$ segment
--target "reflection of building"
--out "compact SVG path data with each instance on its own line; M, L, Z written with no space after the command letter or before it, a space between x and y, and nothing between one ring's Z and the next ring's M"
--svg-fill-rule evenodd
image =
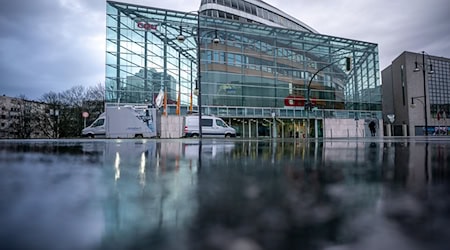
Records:
M168 103L175 103L177 99L176 92L177 94L177 82L173 76L168 75L166 80L166 84L163 84L163 74L159 72L152 68L146 70L141 68L136 74L126 76L126 80L122 84L119 92L120 102L123 103L149 103L153 101L156 97L160 89L165 86L168 97Z
M202 1L200 8L200 50L202 102L202 113L220 116L250 137L258 136L259 127L269 124L277 129L276 135L286 136L306 130L306 118L311 118L311 135L332 137L329 131L336 127L332 118L362 121L360 128L364 128L364 120L370 118L381 118L381 101L378 62L378 49L376 44L320 34L300 21L261 1L209 1ZM120 99L120 94L127 95L127 84L139 77L141 84L131 84L140 88L133 89L133 93L141 93L144 97L152 89L158 91L155 82L162 83L171 94L181 94L182 114L187 112L197 75L197 25L199 15L108 1L107 6L107 52L106 90L107 102L143 102L142 98L133 97L126 100ZM305 112L304 105L309 85L316 110L312 112ZM183 44L175 39L182 32L186 39ZM351 69L346 68L345 57L351 58ZM220 44L213 44L210 40L216 36L220 39ZM152 74L152 69L160 74L159 82ZM355 132L355 122L345 130ZM194 96L194 107L197 100Z
M148 240L152 233L164 230L172 232L189 222L196 208L196 201L192 199L197 192L196 175L194 171L197 167L197 162L193 160L191 164L180 155L179 149L181 144L169 142L158 144L154 141L150 142L138 143L132 141L114 142L103 141L90 144L83 144L83 150L87 152L98 152L104 159L102 183L105 187L107 198L103 204L103 211L105 222L105 230L102 248L122 249L138 245L137 240Z
M201 149L203 160L208 159L213 159L217 160L221 158L228 158L231 154L236 144L232 142L227 143L212 141L210 142L206 142L201 144ZM200 144L197 142L193 142L189 143L184 143L182 146L182 150L183 156L187 159L194 160L198 159Z
M445 117L450 110L450 59L434 56L425 55L425 66L422 60L422 54L408 52L404 52L399 56L393 60L392 64L382 71L383 91L383 116L385 117L389 114L395 114L395 119L393 125L394 135L424 135L425 120L424 111L427 110L428 125L429 135L433 134L440 127L446 135L450 124ZM422 67L425 67L426 75L426 93L424 93ZM424 97L426 94L427 100L426 107L424 107ZM429 73L431 69L429 65L432 65L433 74ZM417 65L419 72L414 72ZM413 101L415 105L411 105Z

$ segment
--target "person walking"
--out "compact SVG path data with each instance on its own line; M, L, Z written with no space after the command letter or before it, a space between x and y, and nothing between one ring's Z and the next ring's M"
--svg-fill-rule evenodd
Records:
M373 121L371 121L368 126L369 126L370 131L372 136L375 136L376 134L376 123Z

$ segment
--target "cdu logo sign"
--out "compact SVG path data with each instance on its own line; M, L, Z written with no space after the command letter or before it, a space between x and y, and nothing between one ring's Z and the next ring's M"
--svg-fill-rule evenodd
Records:
M137 27L141 29L145 29L147 31L152 31L152 32L157 30L158 26L157 24L153 24L148 22L144 20L137 20L136 23L137 23Z

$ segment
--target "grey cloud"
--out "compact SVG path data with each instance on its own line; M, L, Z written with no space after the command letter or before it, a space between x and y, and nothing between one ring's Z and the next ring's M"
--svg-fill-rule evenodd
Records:
M16 0L12 1L4 1L0 10L0 63L0 94L6 94L10 96L16 96L23 94L30 98L36 99L48 91L62 91L76 85L94 85L100 82L104 82L105 60L105 13L106 1L92 0L41 0L37 1L23 0ZM143 5L152 5L156 7L189 10L198 8L200 2L194 3L187 0L152 1L142 0L125 1Z
M287 0L279 0L277 3L279 8L287 12L305 22L323 34L377 43L379 45L380 67L384 68L401 53L406 50L417 52L425 50L430 54L446 57L450 57L449 43L450 27L450 6L447 0L416 1L402 0L393 1L381 0L356 1L348 0L332 0L291 2Z
M0 10L0 73L0 93L15 96L22 94L38 99L44 92L65 90L75 85L93 85L104 81L105 11L105 0L41 0L37 1L25 0L3 1ZM433 55L450 57L450 21L449 17L450 7L447 0L412 1L406 0L369 0L365 1L343 0L300 1L284 0L265 0L270 4L284 11L309 25L324 34L377 43L379 47L381 69L402 52L406 50L418 52L424 50ZM184 11L198 10L200 1L182 0L159 1L155 0L120 0L137 4Z
M67 6L60 5L61 1L25 1L10 1L0 10L0 32L7 35L0 37L0 74L4 77L0 79L2 88L0 94L15 96L22 94L34 99L49 91L60 91L65 90L75 85L93 85L104 80L104 45L105 19L104 15L105 3L98 1L73 1L78 7L73 9ZM88 44L96 41L93 37L104 37L95 44Z

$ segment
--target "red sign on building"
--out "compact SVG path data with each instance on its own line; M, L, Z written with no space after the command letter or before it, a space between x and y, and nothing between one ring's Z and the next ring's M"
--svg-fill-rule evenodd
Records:
M137 21L137 27L143 29L147 30L148 31L156 31L158 26L155 24L148 23L143 21L139 21L138 23Z

